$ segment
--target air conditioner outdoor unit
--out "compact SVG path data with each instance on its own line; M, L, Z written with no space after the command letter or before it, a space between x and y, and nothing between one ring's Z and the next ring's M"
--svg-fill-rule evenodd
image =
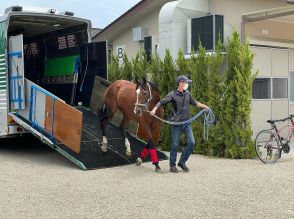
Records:
M133 31L133 41L136 42L140 41L144 41L144 37L147 36L147 28L141 27L136 27L132 29Z

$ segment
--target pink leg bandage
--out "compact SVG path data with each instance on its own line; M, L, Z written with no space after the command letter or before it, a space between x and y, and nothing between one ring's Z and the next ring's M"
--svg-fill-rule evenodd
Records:
M153 149L150 149L151 159L153 164L159 163L158 162L157 152L155 148L151 148Z
M145 147L141 153L141 155L140 155L142 159L144 159L148 156L149 152L149 149L146 148Z

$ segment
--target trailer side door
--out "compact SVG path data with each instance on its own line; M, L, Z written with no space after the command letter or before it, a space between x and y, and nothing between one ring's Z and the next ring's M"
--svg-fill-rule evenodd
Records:
M25 108L25 104L24 77L24 64L23 43L23 36L21 33L20 35L14 36L9 37L9 50L8 54L9 60L9 90L10 98L9 100L11 109L23 109Z

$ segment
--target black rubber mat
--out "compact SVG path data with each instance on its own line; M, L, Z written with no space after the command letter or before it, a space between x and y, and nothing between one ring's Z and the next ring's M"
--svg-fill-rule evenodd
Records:
M136 159L145 146L144 142L133 136L128 136L131 145L132 153L131 157L126 155L125 150L124 140L118 127L112 124L108 125L107 129L108 151L105 153L101 151L102 134L99 123L99 118L94 112L87 108L83 107L77 107L77 109L83 113L83 124L82 137L81 150L79 154L76 153L69 149L65 145L59 144L60 148L65 151L69 154L74 157L85 165L87 169L93 169L110 167L129 164L135 163ZM160 151L158 151L158 156L159 160L163 160L168 159L166 155ZM146 161L150 161L150 157L147 158Z

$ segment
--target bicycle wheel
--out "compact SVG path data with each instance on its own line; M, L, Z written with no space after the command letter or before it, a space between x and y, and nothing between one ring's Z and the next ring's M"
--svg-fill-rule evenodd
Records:
M264 163L275 163L280 157L281 150L282 148L280 143L278 139L275 138L275 132L272 130L263 130L256 136L255 143L255 147L256 153L259 159Z

